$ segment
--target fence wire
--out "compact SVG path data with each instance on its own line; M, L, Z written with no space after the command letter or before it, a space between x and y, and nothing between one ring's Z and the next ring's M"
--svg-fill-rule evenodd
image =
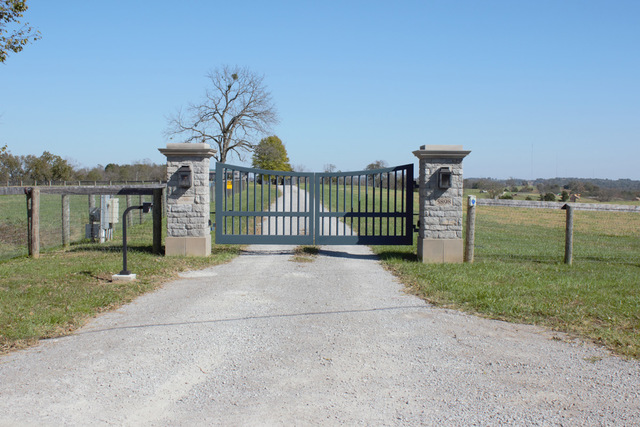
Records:
M0 259L7 259L27 255L28 251L27 240L27 209L26 196L20 195L1 195L0 200ZM62 195L40 194L40 249L45 250L63 245L62 226ZM89 222L89 196L81 195L69 195L70 225L70 242L78 242L85 239L85 227ZM122 215L127 206L127 196L113 196L119 198L119 222L115 225L114 236L121 235L122 231ZM135 225L151 220L152 215L143 215L141 211L131 211L129 215L129 225ZM138 205L152 200L151 196L135 196L129 196L131 205ZM100 195L95 195L95 207L100 208Z
M488 206L479 206L476 211L475 260L516 260L539 262L562 262L565 252L566 210ZM640 257L640 214L632 212L615 212L574 210L573 261L636 262Z

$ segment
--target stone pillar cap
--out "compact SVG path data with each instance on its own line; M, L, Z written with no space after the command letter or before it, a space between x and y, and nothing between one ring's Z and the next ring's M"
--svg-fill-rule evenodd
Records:
M216 154L217 150L211 148L209 144L205 143L168 143L166 148L159 148L159 151L166 156L200 156L208 158L212 157Z
M463 150L463 145L422 145L419 150L413 152L414 155L420 159L425 158L464 158L472 151L468 150Z

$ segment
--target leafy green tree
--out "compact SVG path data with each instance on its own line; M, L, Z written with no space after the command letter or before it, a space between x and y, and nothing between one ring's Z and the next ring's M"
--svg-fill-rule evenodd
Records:
M30 42L35 41L41 38L39 31L35 30L26 23L22 24L20 20L27 9L26 0L0 0L0 64L6 61L9 52L18 53ZM18 27L10 31L9 27Z
M55 156L55 157L51 166L51 179L55 181L67 181L73 179L74 173L73 167L69 164L67 160L63 159L59 156Z
M285 146L279 138L274 135L262 139L257 146L256 146L252 157L253 167L266 170L285 171L292 171L292 167L291 167Z
M24 177L23 162L22 158L19 156L14 156L7 149L6 144L2 149L0 153L0 180L5 181L14 180L18 180Z
M28 155L24 157L24 169L28 178L37 181L45 181L49 180L58 181L64 181L72 179L74 174L73 167L65 160L60 157L49 152L45 151L39 158L33 155Z

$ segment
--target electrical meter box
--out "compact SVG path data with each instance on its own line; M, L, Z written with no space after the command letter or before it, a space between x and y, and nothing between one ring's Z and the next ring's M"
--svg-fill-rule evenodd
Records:
M108 221L109 223L114 224L119 222L119 199L117 198L111 198L107 201Z

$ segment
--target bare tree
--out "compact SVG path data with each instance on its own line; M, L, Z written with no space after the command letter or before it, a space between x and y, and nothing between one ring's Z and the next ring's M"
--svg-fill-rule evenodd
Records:
M168 128L164 134L171 139L177 136L184 137L183 142L206 142L217 148L216 160L225 163L230 152L234 152L243 161L244 154L253 150L260 135L268 133L271 126L278 122L278 116L270 95L263 83L263 77L257 75L246 68L224 66L211 72L207 75L212 87L208 88L204 100L198 104L189 104L185 112L180 110L170 118Z
M333 164L325 164L324 167L324 172L327 173L332 173L336 172L337 169L335 165Z
M378 160L374 162L367 165L365 169L366 170L370 170L383 169L387 167L387 162L383 160Z

